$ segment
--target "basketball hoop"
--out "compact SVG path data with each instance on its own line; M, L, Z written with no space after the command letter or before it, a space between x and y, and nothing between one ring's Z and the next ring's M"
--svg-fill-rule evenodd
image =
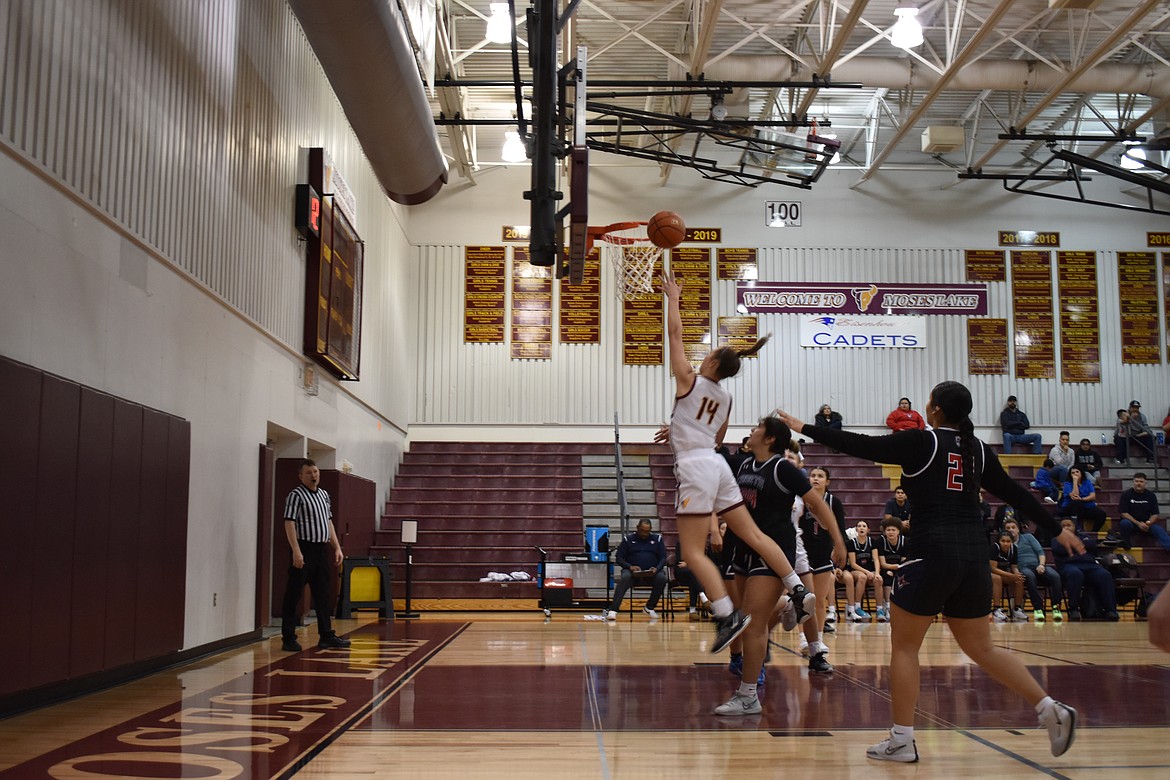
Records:
M663 248L653 245L647 236L647 222L621 222L598 228L589 227L586 254L591 250L593 242L601 241L600 251L603 258L607 257L616 274L615 295L620 300L631 300L641 298L654 292L655 263L662 257Z

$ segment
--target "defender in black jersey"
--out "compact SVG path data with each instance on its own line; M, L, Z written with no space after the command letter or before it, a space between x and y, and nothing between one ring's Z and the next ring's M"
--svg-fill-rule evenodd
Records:
M795 500L799 495L825 528L836 533L836 520L831 511L797 468L784 457L783 453L791 438L790 430L775 417L761 419L748 437L747 446L753 457L738 461L735 477L746 506L758 531L779 546L788 561L796 560L796 529L792 517ZM762 711L756 689L767 650L769 619L784 589L782 580L757 551L745 544L739 544L735 552L733 567L741 599L738 607L752 617L742 636L743 658L740 687L730 700L714 709L714 714L731 716L753 714Z
M974 436L974 426L969 417L973 404L969 390L958 382L943 382L933 389L925 412L932 431L913 430L875 437L807 425L791 415L778 411L780 418L806 436L847 454L902 466L902 483L914 507L914 531L908 538L908 560L897 569L892 597L890 683L894 724L888 738L866 751L872 759L911 762L919 760L913 738L913 725L920 684L918 651L938 612L948 617L947 625L963 652L998 680L1032 702L1048 734L1053 755L1061 755L1071 746L1075 733L1076 710L1051 699L1015 654L991 644L989 619L991 578L978 494L981 485L1045 528L1058 532L1056 522L1026 489L1008 477L994 454ZM1060 541L1078 551L1084 546L1074 532L1059 531Z

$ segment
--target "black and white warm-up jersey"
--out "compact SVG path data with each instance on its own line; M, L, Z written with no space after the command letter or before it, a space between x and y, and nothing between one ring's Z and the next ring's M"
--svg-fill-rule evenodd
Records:
M913 532L907 536L908 558L944 558L981 562L987 558L987 542L977 491L963 490L972 476L966 473L957 430L942 428L928 431L910 430L883 436L872 436L805 425L802 434L842 452L883 463L893 463L902 467L902 483L914 507ZM1060 533L1059 525L1030 492L1007 475L995 454L977 439L974 460L977 483L1053 534Z
M807 507L800 519L799 524L803 543L807 554L811 560L820 560L830 557L833 549L833 539L829 531L821 527L817 517ZM843 538L845 538L845 511L840 500L828 490L822 498L832 511L836 519Z

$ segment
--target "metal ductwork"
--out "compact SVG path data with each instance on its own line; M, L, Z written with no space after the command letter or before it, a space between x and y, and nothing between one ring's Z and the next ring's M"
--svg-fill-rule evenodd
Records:
M414 205L430 200L447 181L448 173L404 20L399 14L397 3L378 0L288 0L297 17L379 181L389 197L399 204Z
M1047 92L1067 75L1041 62L1008 60L979 60L963 67L947 84L947 90L993 90ZM1132 64L1101 63L1067 86L1065 91L1088 93L1142 94L1157 98L1170 97L1170 68L1159 64ZM930 90L940 78L938 73L909 59L870 57L857 57L833 67L831 74L834 81L862 83L866 88L911 89ZM787 57L762 55L732 55L705 67L703 76L708 80L725 81L807 81L813 76L809 69ZM686 78L682 68L672 65L671 79Z

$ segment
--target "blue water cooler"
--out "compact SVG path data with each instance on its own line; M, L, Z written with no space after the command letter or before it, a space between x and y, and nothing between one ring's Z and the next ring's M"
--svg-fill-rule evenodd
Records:
M609 557L609 526L587 525L585 529L585 547L590 556L590 560L596 562L606 562Z

